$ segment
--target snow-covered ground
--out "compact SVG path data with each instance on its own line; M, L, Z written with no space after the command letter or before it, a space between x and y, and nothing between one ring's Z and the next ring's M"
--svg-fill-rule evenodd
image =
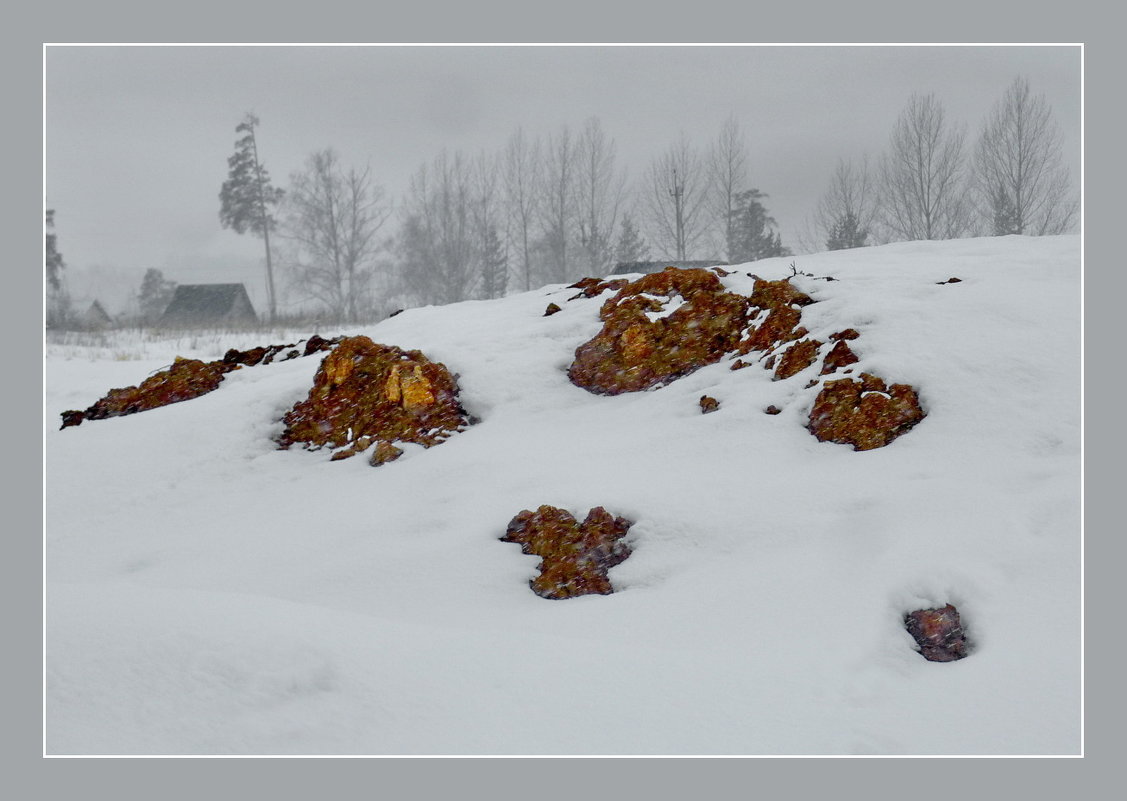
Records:
M411 445L397 462L372 469L363 457L330 463L327 452L275 449L282 414L308 393L320 356L236 370L210 395L149 412L58 430L59 412L87 407L111 388L136 384L185 350L129 360L104 349L48 349L46 368L46 752L59 754L1077 754L1081 747L1081 270L1078 236L910 243L753 263L723 280L732 291L751 292L749 271L774 280L797 270L838 280L793 279L819 302L803 309L803 323L819 340L848 326L858 329L856 369L917 387L928 417L888 447L864 452L817 440L804 428L818 365L782 382L760 367L731 371L727 359L653 391L609 397L574 388L565 374L576 347L598 332L601 298L567 301L576 291L552 286L501 300L414 309L355 333L423 353L460 374L461 401L481 422L429 451ZM545 503L583 515L595 505L636 521L628 536L634 554L610 572L617 593L550 602L529 591L538 559L498 540L513 515ZM919 656L901 621L906 611L949 602L959 607L974 651L958 663L931 663ZM697 401L704 393L720 400L720 411L702 416ZM242 334L224 346L274 344ZM564 311L543 317L554 300Z

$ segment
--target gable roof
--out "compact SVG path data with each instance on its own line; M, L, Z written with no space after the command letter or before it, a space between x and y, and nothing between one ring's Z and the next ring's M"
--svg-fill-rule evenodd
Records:
M162 317L162 322L182 322L195 323L212 321L251 320L256 319L256 315L242 282L230 284L212 284L178 285L172 298Z
M107 323L112 322L112 318L105 310L99 300L95 299L86 312L85 316L88 322L103 322Z

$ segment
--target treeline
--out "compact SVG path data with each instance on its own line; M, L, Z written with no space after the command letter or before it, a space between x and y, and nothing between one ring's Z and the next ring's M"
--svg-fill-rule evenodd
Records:
M392 200L370 165L346 165L332 147L312 153L282 188L274 185L258 154L258 119L249 113L237 127L239 137L220 196L221 225L263 238L266 257L267 319L279 318L279 296L288 298L281 312L313 308L322 318L348 322L379 318L394 308L484 298L609 273L618 261L720 259L734 264L790 253L852 248L895 241L1012 234L1043 235L1072 231L1080 207L1062 152L1062 138L1044 96L1033 96L1026 78L1015 79L971 138L966 125L951 122L934 94L914 94L898 117L882 152L840 159L795 242L785 244L768 209L769 194L752 182L752 159L736 116L728 117L712 140L698 146L683 133L634 177L626 175L614 141L596 118L541 134L518 128L493 152L444 151L418 166L403 196ZM158 273L138 292L143 313L150 317L169 290ZM48 288L59 286L62 268L48 216Z
M495 298L516 291L610 273L617 262L668 259L714 258L738 262L788 253L763 202L768 195L749 185L748 157L737 122L731 117L712 146L700 151L684 135L652 163L643 178L632 184L619 162L616 144L595 117L576 129L566 126L539 137L518 127L497 152L444 151L417 167L403 196L394 204L369 167L346 166L332 147L313 153L283 188L273 186L266 168L257 161L256 118L248 114L238 129L244 132L221 194L221 222L237 231L261 234L267 247L268 287L275 283L272 272L276 263L284 291L298 302L312 302L337 312L343 321L367 319L393 299L393 305L444 304L472 298Z

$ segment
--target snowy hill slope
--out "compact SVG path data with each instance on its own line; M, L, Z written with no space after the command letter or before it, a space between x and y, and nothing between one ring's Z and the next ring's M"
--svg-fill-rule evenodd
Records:
M381 343L419 350L459 375L462 403L480 422L432 449L410 446L398 461L373 469L363 457L330 463L326 451L276 450L282 414L308 394L320 356L236 370L208 396L143 413L57 430L61 411L84 407L112 388L136 383L171 360L124 362L51 358L46 363L47 753L76 754L1074 754L1080 752L1081 422L1080 239L1008 237L894 245L753 263L722 279L733 292L751 293L750 271L770 280L805 271L792 282L818 301L803 310L802 324L819 340L848 327L858 329L856 369L915 386L928 417L887 447L862 452L818 440L805 429L818 366L780 382L759 366L732 372L729 358L652 391L600 397L573 386L565 375L576 348L598 332L601 298L567 301L576 290L553 286L500 300L413 309L359 332ZM595 505L632 520L630 558L610 571L615 594L550 601L528 590L539 560L498 539L515 513L550 503L582 517ZM959 608L974 650L958 663L926 662L902 625L906 611L951 602ZM720 400L720 411L702 416L697 401L704 393ZM544 318L550 301L564 310Z

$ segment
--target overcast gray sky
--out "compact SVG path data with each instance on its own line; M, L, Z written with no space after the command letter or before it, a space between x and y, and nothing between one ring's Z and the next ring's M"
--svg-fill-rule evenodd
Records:
M370 164L378 182L397 200L417 166L446 150L497 151L518 125L534 136L597 116L617 146L619 162L635 178L683 132L701 149L715 138L723 121L734 113L746 137L753 185L769 195L765 205L778 222L784 243L792 245L827 185L838 157L877 156L912 92L935 93L952 121L966 124L972 139L989 110L1016 76L1026 76L1035 94L1044 94L1064 135L1067 160L1079 189L1081 126L1081 51L1079 47L976 46L868 47L842 46L706 46L697 47L147 46L48 46L45 69L47 207L55 209L60 249L73 273L96 277L90 292L106 294L109 305L150 266L181 283L243 280L259 305L264 298L260 240L220 228L218 195L237 136L234 129L247 110L258 114L260 156L280 187L314 150L334 146L346 164Z

